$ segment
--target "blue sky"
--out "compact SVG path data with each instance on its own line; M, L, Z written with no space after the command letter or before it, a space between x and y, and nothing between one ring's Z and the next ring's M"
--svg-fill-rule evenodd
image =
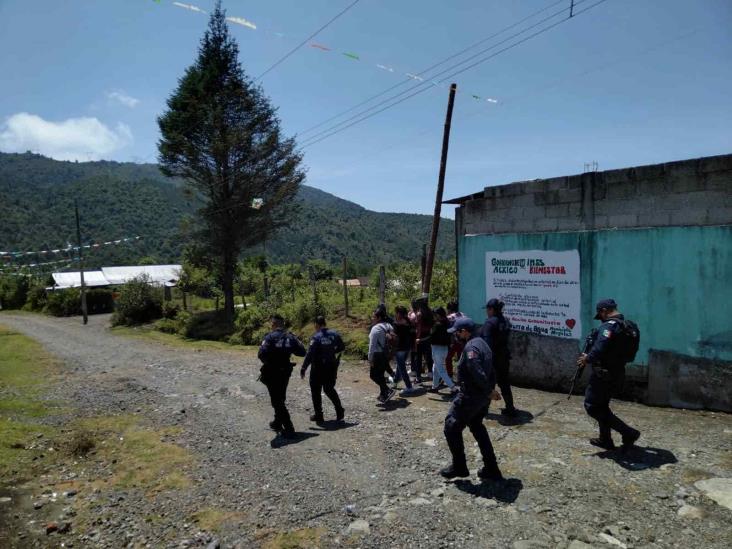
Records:
M610 0L454 78L460 91L455 104L445 194L446 198L475 192L488 185L578 173L587 162L598 161L600 170L732 152L732 2L726 0ZM164 0L74 0L60 1L0 0L0 151L31 150L59 158L155 161L158 133L156 119L185 68L192 63L208 17ZM304 47L260 81L279 112L286 134L297 134L407 78L403 74L421 70L551 4L556 0L362 0L313 40L333 51ZM376 210L432 213L447 95L446 87L435 87L348 130L304 149L309 175L306 183ZM232 24L230 29L240 44L242 67L255 77L353 0L224 0L228 15L254 22L258 30ZM483 45L484 49L570 4L569 0ZM210 11L213 0L187 0L183 2ZM579 12L597 0L577 0ZM377 63L395 69L394 74L376 67ZM360 61L343 56L341 52L356 53Z

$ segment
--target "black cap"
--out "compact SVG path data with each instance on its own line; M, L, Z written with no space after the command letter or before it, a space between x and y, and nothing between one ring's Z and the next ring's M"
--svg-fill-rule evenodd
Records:
M475 323L468 317L463 316L456 319L452 327L447 330L448 333L453 333L462 329L467 329L472 331L475 327Z
M608 299L603 299L597 302L596 307L596 315L593 319L600 320L599 314L602 309L614 310L617 308L617 304L614 299L610 298L606 298Z

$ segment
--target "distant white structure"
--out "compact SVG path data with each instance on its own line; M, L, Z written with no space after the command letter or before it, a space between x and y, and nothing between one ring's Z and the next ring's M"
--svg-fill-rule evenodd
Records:
M145 266L102 267L102 273L110 285L119 285L127 282L142 275L146 275L154 285L158 285L175 286L179 278L182 265L147 265Z
M80 272L76 271L77 272L67 272L51 273L55 283L53 287L55 289L59 289L81 287ZM106 286L110 284L101 271L85 271L84 275L85 285L89 287Z
M122 285L139 276L146 275L152 284L162 286L175 286L180 276L181 265L147 265L139 266L104 267L99 271L84 271L84 279L86 287L94 287L116 285ZM81 286L80 272L65 272L51 273L55 283L51 289L75 288Z

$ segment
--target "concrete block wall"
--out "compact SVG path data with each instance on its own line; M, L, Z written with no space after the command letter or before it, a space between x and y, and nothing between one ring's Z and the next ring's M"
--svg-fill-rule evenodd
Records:
M667 163L523 182L485 188L482 195L475 195L464 201L456 216L459 223L459 234L525 233L649 227L723 225L732 223L732 154Z

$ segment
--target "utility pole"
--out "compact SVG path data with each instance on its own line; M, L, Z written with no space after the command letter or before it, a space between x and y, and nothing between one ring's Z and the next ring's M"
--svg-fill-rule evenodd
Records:
M457 85L452 83L450 89L446 118L444 128L441 159L433 221L430 242L422 288L423 295L428 298L430 289L437 239L439 228L442 198L443 194L451 124L454 102Z
M349 314L348 290L347 281L347 258L344 254L342 262L343 266L343 283L344 299L345 317L348 318Z
M76 222L77 240L80 272L81 292L81 307L83 319L83 323L85 326L88 322L85 281L84 277L83 250L81 237L79 212L78 207L78 201L75 200L75 212Z
M422 252L420 264L421 270L420 287L423 287L424 285L425 274L427 257L427 245L423 244L422 248Z

